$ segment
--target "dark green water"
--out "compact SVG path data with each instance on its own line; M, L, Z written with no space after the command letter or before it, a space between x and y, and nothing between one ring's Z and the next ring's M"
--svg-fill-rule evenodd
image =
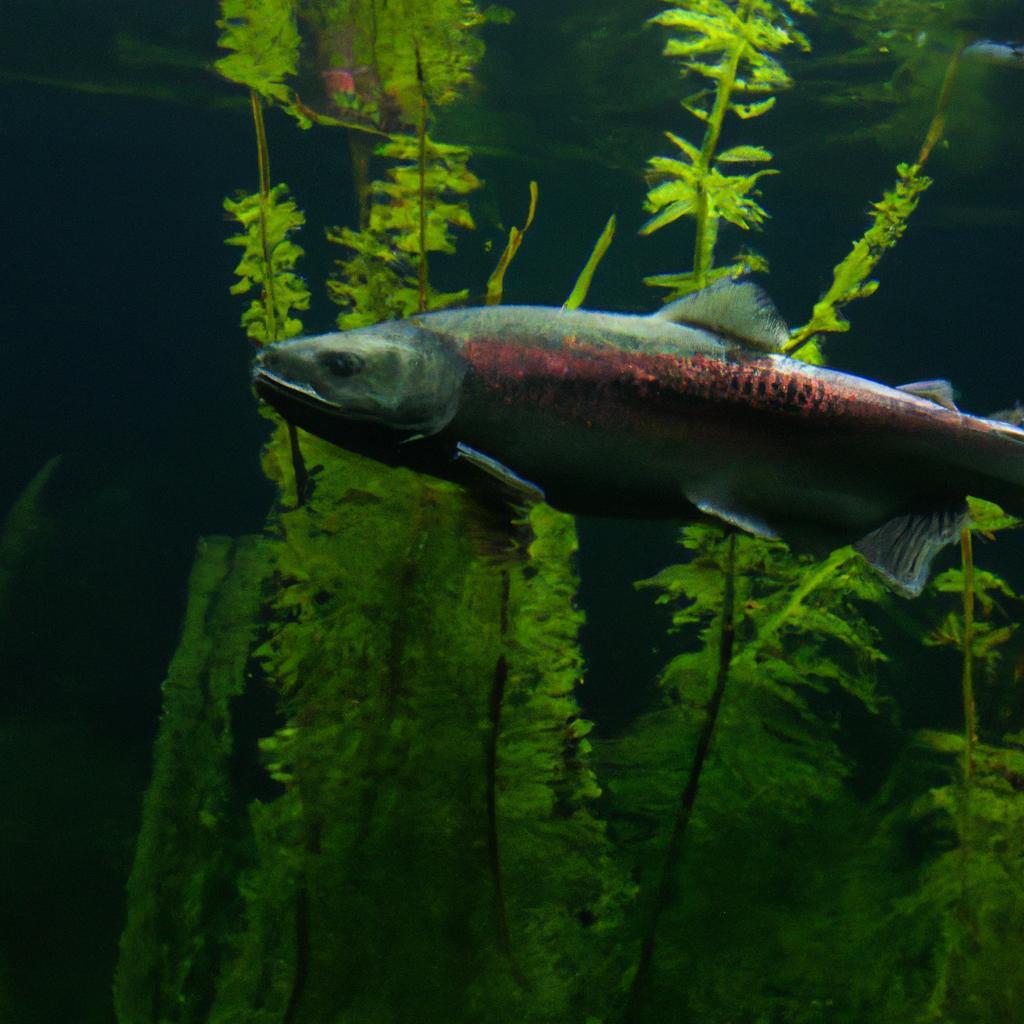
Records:
M61 454L32 534L21 542L0 625L0 1024L114 1021L110 992L167 666L177 646L197 539L260 531L276 492L259 467L267 431L247 384L251 347L237 326L242 301L227 294L235 253L224 246L223 195L256 186L254 144L245 96L206 67L217 55L209 5L5 2L0 60L6 198L0 217L5 256L0 509L8 509L46 460ZM1020 893L1009 886L1004 906L985 903L980 924L914 901L949 833L906 810L949 768L906 753L916 729L961 729L960 661L954 652L921 646L919 639L957 603L931 594L883 619L882 714L871 716L836 697L820 698L853 767L836 800L822 804L812 825L757 813L756 799L737 791L733 819L721 805L701 823L702 858L667 927L679 930L643 1020L773 1022L1017 1021ZM477 300L510 225L522 222L529 180L540 184L538 216L508 276L505 301L560 305L609 213L617 213L620 229L589 294L588 307L633 312L657 306L642 276L686 265L691 241L684 228L641 238L644 160L666 150L662 131L697 132L676 101L687 91L644 23L656 3L537 3L513 3L515 22L483 30L488 47L469 98L440 119L439 136L480 149L471 164L487 186L475 199L478 227L436 271L442 286L468 286ZM879 294L848 309L854 330L829 344L831 364L890 383L949 376L965 409L985 413L1024 398L1019 295L1024 278L1023 69L964 65L952 102L946 139L927 166L935 180L903 239L879 266ZM803 321L900 161L914 158L955 33L948 25L904 52L921 83L908 91L885 86L900 62L823 66L858 45L849 19L830 5L805 24L813 54L782 59L796 81L768 117L735 128L738 137L771 147L780 175L765 180L762 201L773 217L751 242L772 263L766 285L789 322ZM600 738L617 738L657 702L657 676L669 658L696 642L692 632L668 633L669 613L631 585L678 559L675 524L582 520L578 561L587 679L577 698ZM352 221L356 210L346 137L340 130L300 131L271 111L268 126L274 180L288 181L307 214L305 274L315 292L307 329L328 330L336 313L318 289L331 257L318 226ZM863 968L871 992L850 1003L828 990L817 949L848 990L858 970L841 956L843 917L878 918L896 906L923 929L965 927L968 969L954 965L969 999L929 1005L923 940ZM1011 638L992 672L977 671L984 741L1021 730L1020 638ZM1024 537L1011 531L977 549L977 562L1024 590ZM1009 874L1024 861L1019 851L1020 776L1005 768L1006 834L984 832ZM407 1007L390 1015L295 1017L304 1020L477 1020L471 1007L420 1018ZM917 1017L873 976L883 970L904 971ZM978 20L1024 36L1005 9L975 5ZM880 879L830 903L832 872L838 888L859 872ZM998 622L1019 623L1021 602L1000 597ZM871 848L884 826L899 832L898 852ZM650 864L636 868L642 894L654 885ZM132 41L160 44L162 57L138 49ZM751 1001L733 1000L730 987L751 989ZM748 240L722 233L726 250Z

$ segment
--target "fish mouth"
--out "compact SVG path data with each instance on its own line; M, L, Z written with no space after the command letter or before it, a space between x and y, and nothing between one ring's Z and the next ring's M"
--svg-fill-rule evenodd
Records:
M292 400L323 414L340 416L341 413L337 406L325 400L312 387L292 381L278 375L262 366L255 366L252 376L254 389L260 398L276 408L284 414L285 410L281 408L280 399Z
M409 435L374 421L371 417L360 418L324 399L311 387L289 380L260 365L253 368L253 387L258 397L282 416L285 421L332 444L390 466L405 465L441 476L451 459L450 453L433 445L423 445L423 451L417 455L408 450L419 446L406 446L402 442L409 439Z

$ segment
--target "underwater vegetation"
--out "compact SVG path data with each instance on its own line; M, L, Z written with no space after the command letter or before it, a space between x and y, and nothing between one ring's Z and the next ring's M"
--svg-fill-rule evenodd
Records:
M540 503L492 508L455 485L341 451L266 415L274 422L262 465L280 495L260 535L206 538L196 553L182 638L164 685L164 710L129 890L114 997L121 1024L156 1022L693 1021L762 1024L1017 1021L1021 1001L1024 724L1020 707L1022 599L1008 581L974 561L974 541L1018 526L996 507L975 501L959 567L939 575L921 607L906 611L849 547L816 561L776 543L701 524L680 531L680 560L638 585L671 616L672 640L653 706L613 735L599 735L578 704L586 668L579 646L574 520ZM302 198L274 178L264 118L285 113L303 130L347 132L353 166L355 223L324 228L337 256L326 286L342 329L452 305L480 292L495 304L543 206L536 184L524 185L522 219L479 278L451 291L436 270L474 227L471 198L482 189L471 147L440 135L438 111L473 87L483 24L508 15L461 0L221 0L221 73L246 95L254 129L256 190L227 199L243 332L257 346L299 335L314 293L304 275ZM811 47L811 5L760 0L695 0L654 15L683 86L681 121L667 132L672 154L649 159L644 234L678 230L692 245L691 265L646 279L673 297L768 265L740 240L764 225L772 153L757 141L758 120L784 104L786 53ZM922 170L942 136L958 62L952 53L911 152L821 296L785 345L794 357L823 362L826 335L847 330L846 308L876 291L878 262L902 237L929 182ZM960 685L962 722L903 723L908 650ZM585 261L565 306L580 307L615 232L613 217Z

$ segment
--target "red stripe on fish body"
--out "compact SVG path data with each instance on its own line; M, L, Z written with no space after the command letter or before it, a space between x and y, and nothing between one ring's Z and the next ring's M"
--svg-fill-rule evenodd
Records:
M687 355L619 349L580 341L576 335L568 335L558 344L526 344L504 338L478 338L464 342L463 355L479 382L496 398L506 404L526 403L540 406L556 415L575 418L584 405L588 415L617 421L623 404L632 406L637 402L666 414L673 407L692 406L692 401L736 405L762 412L838 416L860 397L854 389L837 387L822 379L821 371L798 362L770 357L724 358L702 354Z

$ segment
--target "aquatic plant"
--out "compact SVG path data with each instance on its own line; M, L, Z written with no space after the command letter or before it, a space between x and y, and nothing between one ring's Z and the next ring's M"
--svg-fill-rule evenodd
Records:
M120 1022L204 1022L217 989L220 959L228 953L235 926L232 895L238 873L249 858L244 806L253 796L236 767L250 755L239 710L252 681L247 670L250 650L258 631L261 597L272 565L273 543L265 538L209 538L200 542L191 576L182 637L163 685L163 722L155 747L153 779L146 793L133 867L129 880L126 920L120 943L121 955L114 986L115 1009Z
M794 25L789 13L808 14L812 8L802 0L785 0L785 4L762 0L698 0L683 7L673 7L651 19L653 23L686 32L682 37L669 38L664 54L682 59L682 75L697 75L713 83L682 100L683 107L706 126L699 146L669 131L665 134L680 152L675 157L654 157L649 160L649 174L656 182L648 192L644 208L653 215L640 230L647 235L685 216L694 218L695 232L692 270L679 274L662 274L644 279L648 284L670 288L670 298L677 298L724 277L767 268L762 258L746 253L725 266L714 267L714 254L721 220L745 230L761 225L768 214L756 200L758 181L774 171L765 169L735 175L726 171L736 165L768 163L772 152L754 144L718 149L725 118L729 112L744 121L764 115L775 105L775 93L791 84L789 77L774 55L791 44L809 50L807 39Z
M442 294L430 287L427 278L428 254L455 252L454 229L472 230L475 225L465 197L482 184L468 168L469 151L464 147L439 143L425 137L397 136L377 149L377 155L390 161L385 177L370 184L369 224L360 232L348 227L328 228L327 239L350 252L337 262L327 285L330 298L343 308L336 321L342 330L402 317L417 311L442 308L467 299L468 290Z
M294 92L286 80L296 74L299 60L300 39L295 20L295 5L293 0L220 0L221 17L216 24L222 31L217 45L231 52L216 62L215 66L219 73L229 80L246 86L266 101L275 103L294 115L302 126L308 127L310 122L298 109Z
M575 532L571 519L540 505L521 514L514 526L454 486L342 453L318 440L302 439L313 485L300 507L277 507L256 550L261 561L255 577L218 545L216 566L197 563L187 628L176 660L136 864L117 991L121 1020L295 1021L304 1020L473 1019L558 1021L595 1014L615 978L615 930L634 887L616 863L595 806L600 793L574 691L582 670L577 637L581 616L573 605ZM331 232L351 253L330 285L346 327L453 301L431 287L426 255L453 251L455 229L473 227L464 196L478 185L463 148L437 143L427 132L430 63L417 68L418 130L394 136L374 154L365 226ZM289 331L277 287L298 258L288 237L299 216L280 190L238 204L246 219L245 281L263 291L246 324L263 341ZM264 451L265 472L285 491L292 454L280 429ZM250 603L239 617L217 617L243 592ZM247 815L240 815L239 776L251 780ZM201 732L196 757L186 759L182 737ZM574 293L582 297L599 255L590 260ZM217 675L212 661L220 650L231 662ZM168 923L183 899L188 912Z
M874 683L877 665L886 659L867 611L884 597L884 589L849 548L839 550L823 563L793 556L783 544L724 533L716 527L690 526L680 536L691 557L639 585L657 590L659 602L671 606L673 627L683 632L696 647L673 658L662 672L660 707L640 718L623 738L601 749L602 763L611 774L613 818L629 852L645 882L646 919L639 936L639 960L630 991L626 1019L639 1019L651 1000L672 999L670 965L682 955L676 941L692 927L680 924L692 900L684 877L712 832L754 807L788 829L829 805L850 765L837 746L819 694L831 694L830 703L856 702L872 714L878 709Z
M849 253L833 270L833 281L823 297L815 303L810 320L803 326L793 329L784 350L812 362L823 362L823 355L815 337L820 334L846 332L850 325L840 310L849 302L875 294L880 282L869 277L885 253L896 245L905 232L909 219L916 209L923 193L931 186L932 180L923 173L923 167L943 134L947 111L960 62L960 50L956 50L948 63L936 107L915 162L897 164L897 181L872 208L869 225L863 236L854 243Z
M592 250L579 274L575 283L564 305L565 309L571 310L579 308L585 301L597 268L609 248L614 237L616 226L616 218L614 214L608 219Z
M473 69L483 53L483 43L474 30L489 20L503 20L508 14L495 5L482 12L472 0L301 0L297 5L300 18L315 40L315 63L333 106L333 117L350 114L387 133L399 132L418 123L425 84L427 101L432 108L445 105L460 97L473 80Z
M264 192L225 199L224 209L240 226L239 233L228 238L226 243L243 248L243 253L235 269L239 281L230 289L232 294L245 294L255 289L259 291L242 316L242 325L249 337L257 344L266 344L295 336L301 332L302 322L292 313L309 308L310 293L305 281L294 269L304 253L292 237L305 222L305 217L288 193L287 185L279 184Z
M505 273L516 255L526 234L533 222L536 211L538 196L538 187L536 181L531 181L529 188L530 200L523 227L519 228L514 225L510 228L508 240L495 268L487 282L485 296L485 304L490 305L500 304L503 294Z

